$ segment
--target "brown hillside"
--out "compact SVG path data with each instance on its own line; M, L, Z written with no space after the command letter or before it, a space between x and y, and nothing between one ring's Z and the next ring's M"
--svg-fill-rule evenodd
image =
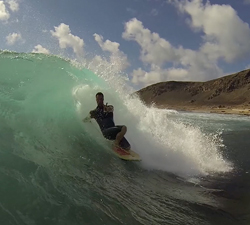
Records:
M170 108L187 110L192 109L209 109L218 107L221 108L228 108L237 107L242 109L250 107L250 69L244 71L205 82L179 82L175 81L163 82L151 85L140 90L137 93L142 100L148 105L154 104L158 107Z

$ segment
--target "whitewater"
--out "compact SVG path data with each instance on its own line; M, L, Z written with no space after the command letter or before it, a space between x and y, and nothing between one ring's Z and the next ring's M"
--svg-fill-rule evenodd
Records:
M244 117L185 113L145 106L137 96L133 94L135 90L128 85L128 77L120 71L115 70L112 66L94 64L90 62L78 62L61 57L50 55L0 51L0 120L1 124L0 147L0 175L1 183L0 206L1 224L210 224L209 218L215 211L218 218L232 225L235 221L219 213L218 209L225 210L223 202L210 194L219 193L224 189L221 185L217 187L218 183L228 184L228 177L240 171L228 149L228 139L224 135L238 127L247 126L243 131L249 130L250 124L249 119ZM114 106L114 119L116 124L126 125L128 129L126 136L132 147L142 158L142 162L124 162L112 154L109 141L104 139L95 121L83 124L82 119L96 106L95 94L100 91L104 93L105 101ZM236 123L231 126L230 121Z

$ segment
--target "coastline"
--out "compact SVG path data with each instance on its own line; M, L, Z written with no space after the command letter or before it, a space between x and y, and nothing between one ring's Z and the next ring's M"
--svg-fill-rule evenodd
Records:
M166 109L171 109L179 111L193 112L202 113L208 113L225 114L229 114L245 116L250 116L250 106L246 107L248 106L242 107L244 106L226 107L221 106L219 107L200 106L202 107L194 106L180 106L176 107L172 106L160 106L157 108Z
M247 69L234 74L228 75L215 79L203 82L187 81L168 81L156 83L148 86L136 92L140 99L147 105L153 105L156 107L163 109L171 109L180 111L206 113L231 114L243 116L250 116L250 69Z

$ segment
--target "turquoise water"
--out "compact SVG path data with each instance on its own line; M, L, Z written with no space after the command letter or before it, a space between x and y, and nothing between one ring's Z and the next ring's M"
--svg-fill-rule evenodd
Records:
M248 204L249 196L249 145L248 136L250 128L250 120L246 117L184 113L145 107L136 97L130 97L132 89L128 86L123 76L110 68L102 70L54 56L20 53L0 52L0 120L1 124L0 141L0 224L151 224L243 224L248 222L249 208ZM126 162L119 159L110 151L110 143L103 138L95 122L83 124L82 120L95 105L95 94L99 91L103 91L107 102L115 106L115 123L128 126L127 138L135 151L141 155L142 162Z

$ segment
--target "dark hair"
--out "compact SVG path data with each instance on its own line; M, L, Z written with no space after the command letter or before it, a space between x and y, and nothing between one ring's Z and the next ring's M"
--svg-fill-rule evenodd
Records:
M104 96L102 92L98 92L96 95L96 97L99 95Z

